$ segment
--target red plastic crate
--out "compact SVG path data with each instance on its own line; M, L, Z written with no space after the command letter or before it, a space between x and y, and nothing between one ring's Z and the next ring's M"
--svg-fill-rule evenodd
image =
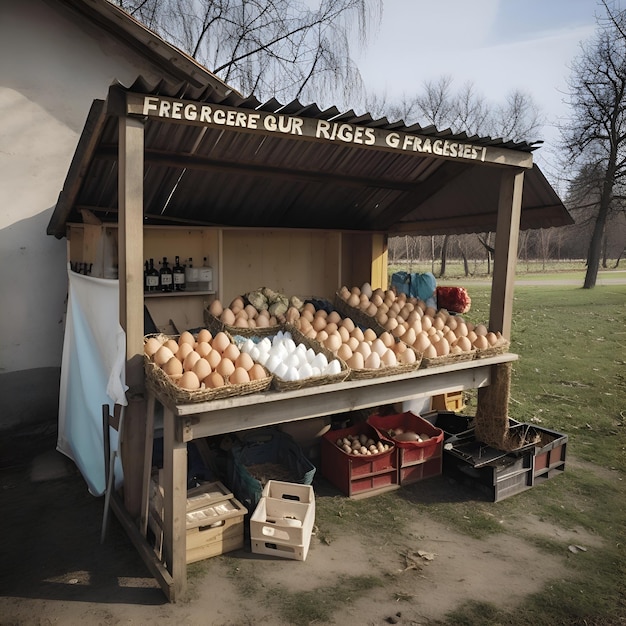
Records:
M431 438L427 441L421 442L402 442L394 440L398 453L398 465L400 472L399 482L402 485L442 474L442 459L444 435L442 430L433 426L430 422L411 412L404 413L384 416L375 415L368 418L367 423L374 427L381 437L388 437L387 432L391 429L401 428L405 431L412 431L418 434L426 434ZM411 468L413 466L428 463L428 467L420 468Z
M324 477L347 496L352 497L374 495L378 492L398 488L398 477L396 448L392 446L388 451L369 456L348 454L336 445L337 439L353 435L359 435L363 433L375 440L380 438L373 427L365 423L361 423L344 429L328 431L321 437L321 470Z

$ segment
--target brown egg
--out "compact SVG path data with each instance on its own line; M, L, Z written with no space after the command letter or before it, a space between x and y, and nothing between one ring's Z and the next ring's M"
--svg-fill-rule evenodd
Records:
M206 342L210 342L212 339L212 334L208 329L204 328L198 332L196 339L197 343Z
M364 340L364 334L360 327L356 326L350 333L350 336L355 338L360 342Z
M240 350L235 344L231 343L223 350L222 356L227 358L234 362L240 355Z
M315 337L318 342L324 344L328 337L328 334L325 329L319 330L321 331L316 332L316 337Z
M154 355L162 345L160 341L155 337L151 337L144 343L144 353L150 357Z
M387 332L382 332L379 338L387 348L389 348L395 344L395 340L393 335L391 333Z
M209 342L205 341L202 341L198 343L198 344L195 351L203 358L207 356L212 350L212 348ZM180 352L180 347L179 350Z
M414 328L413 327L409 327L409 329L402 335L401 336L403 341L410 345L414 344L417 338L417 334Z
M269 317L265 315L259 315L256 319L256 326L259 328L265 328L269 326Z
M212 349L205 358L210 364L212 369L215 370L221 361L222 357L219 351L215 349Z
M178 386L185 389L190 390L196 390L200 388L200 381L195 373L191 371L186 371L177 381Z
M416 351L410 348L407 348L402 352L397 355L397 359L399 363L404 364L412 364L416 362L417 358Z
M391 349L387 349L385 353L381 356L381 366L392 367L397 365L397 358L395 352Z
M432 327L432 321L433 321L431 317L424 315L421 319L422 330L427 331Z
M431 345L428 334L425 332L420 332L417 336L415 341L412 345L417 351L421 353L425 353L426 349Z
M216 388L224 386L225 383L224 378L217 372L215 371L210 374L203 380L203 384L208 388Z
M379 369L381 365L381 358L376 352L372 351L367 357L364 362L364 369Z
M183 362L183 367L184 371L189 371L193 370L193 367L197 361L201 359L200 355L196 352L192 350L185 358Z
M359 296L356 294L352 293L348 298L346 303L350 306L354 307L358 307L360 300Z
M483 324L478 324L473 328L474 332L478 335L486 336L488 331L487 327Z
M221 355L227 347L232 344L229 337L226 333L222 332L218 332L213 339L211 343L213 349L218 351Z
M436 351L438 356L447 356L450 352L450 345L447 339L442 336L435 344Z
M437 353L435 346L431 344L429 344L429 346L425 349L423 353L424 357L429 358L434 358L438 356Z
M371 342L373 342L377 337L376 333L373 329L369 328L366 328L363 332L363 336L364 340Z
M366 309L365 307L365 312L368 316L373 317L375 317L378 311L378 308L374 303L368 302Z
M268 374L263 367L259 363L254 363L248 372L251 381L264 379L268 377Z
M220 362L215 369L220 374L226 379L234 372L235 368L233 361L226 357L223 357Z
M357 337L350 337L348 341L346 342L347 344L353 352L356 350L360 342Z
M181 362L173 355L162 367L163 371L169 376L178 376L183 374L183 367Z
M178 350L179 346L177 341L173 339L167 339L163 345L171 350L173 354L176 354L177 350Z
M393 317L389 317L383 326L388 331L393 331L398 325L398 321L397 319Z
M337 356L341 359L346 362L349 360L353 353L352 349L351 349L347 343L342 343L340 347L338 348L337 352Z
M245 304L244 301L241 296L238 296L230 303L229 308L235 313L236 313L244 308Z
M493 332L488 332L486 336L488 342L490 346L494 346L498 343L498 339L497 335Z
M358 370L364 368L364 359L362 354L358 352L354 352L353 354L347 362L347 365L352 369Z
M365 360L372 352L370 343L364 340L359 343L355 351L353 352L357 352L360 353L363 357Z
M250 377L248 373L244 368L240 367L236 367L233 372L229 377L229 382L232 384L241 384L250 382Z
M467 337L461 337L457 339L456 345L464 352L470 352L472 348L472 345L469 338Z
M212 369L208 361L203 358L199 358L193 366L192 371L198 376L199 380L203 380L211 373Z
M229 308L225 308L219 318L221 322L227 325L232 326L236 320L234 312Z
M350 333L355 329L355 325L352 319L348 317L342 320L341 325L342 326Z
M236 328L241 328L246 329L250 327L250 320L242 316L240 316L235 319L233 326Z
M241 367L249 372L253 366L254 362L252 358L249 354L245 352L241 352L235 359L235 367Z
M192 345L188 343L182 343L175 354L176 358L182 363L188 355L189 353L195 351Z
M463 336L467 336L469 331L468 330L467 325L463 322L459 322L456 329L455 330L457 337Z
M371 348L372 352L376 353L381 358L388 348L382 340L381 338L376 338L371 344Z
M215 299L209 306L209 312L214 316L218 318L220 317L223 311L223 307L220 301L221 300Z
M337 325L341 325L342 319L340 315L337 311L332 311L328 314L327 319L327 323L333 323Z
M343 343L347 343L347 342L350 337L349 331L344 327L346 326L340 326L337 331L341 338Z
M196 340L192 334L188 331L183 331L180 336L178 340L178 342L179 346L183 344L188 344L192 346L193 348L194 344L195 346Z
M321 315L316 315L313 320L312 325L313 328L318 332L322 330L326 327L327 323L325 318Z
M342 347L343 342L339 333L335 331L334 333L329 334L324 342L324 346L329 350L335 354L341 345Z
M173 351L169 348L164 345L158 349L154 355L154 361L157 365L162 366L171 359L174 355Z

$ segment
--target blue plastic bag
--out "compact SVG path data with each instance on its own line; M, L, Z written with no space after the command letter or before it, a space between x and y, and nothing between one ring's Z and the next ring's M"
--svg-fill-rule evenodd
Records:
M391 281L391 287L395 289L398 293L402 292L408 296L417 298L425 302L428 306L432 306L436 308L436 281L435 277L431 272L421 273L410 273L401 271L392 274Z

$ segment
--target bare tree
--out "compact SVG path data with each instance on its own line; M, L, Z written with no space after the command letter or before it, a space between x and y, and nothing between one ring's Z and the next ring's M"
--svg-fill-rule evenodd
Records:
M563 147L568 158L568 165L575 168L579 175L577 183L581 182L580 174L584 174L583 180L587 181L587 194L597 193L597 203L594 209L594 225L587 253L587 268L583 287L589 289L595 286L601 258L603 241L608 218L616 203L616 199L626 174L626 11L614 10L606 0L601 0L607 15L597 18L597 29L594 38L582 46L582 53L573 65L569 86L570 104L572 111L569 123L562 129Z
M379 24L383 0L324 0L314 3L290 0L110 0L170 42L192 56L226 82L246 95L253 93L258 97L285 99L304 98L319 102L320 93L331 100L330 104L362 92L362 80L351 53L354 44L365 45L372 25Z

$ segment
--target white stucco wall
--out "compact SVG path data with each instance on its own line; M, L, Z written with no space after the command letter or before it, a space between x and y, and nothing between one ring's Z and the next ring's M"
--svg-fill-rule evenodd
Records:
M0 397L3 401L0 417L0 430L24 423L56 418L67 284L66 273L66 242L47 235L46 229L62 186L93 99L105 99L110 84L116 80L128 85L140 74L150 79L162 78L146 60L56 3L43 0L21 0L17 2L0 2L0 185L0 374Z

